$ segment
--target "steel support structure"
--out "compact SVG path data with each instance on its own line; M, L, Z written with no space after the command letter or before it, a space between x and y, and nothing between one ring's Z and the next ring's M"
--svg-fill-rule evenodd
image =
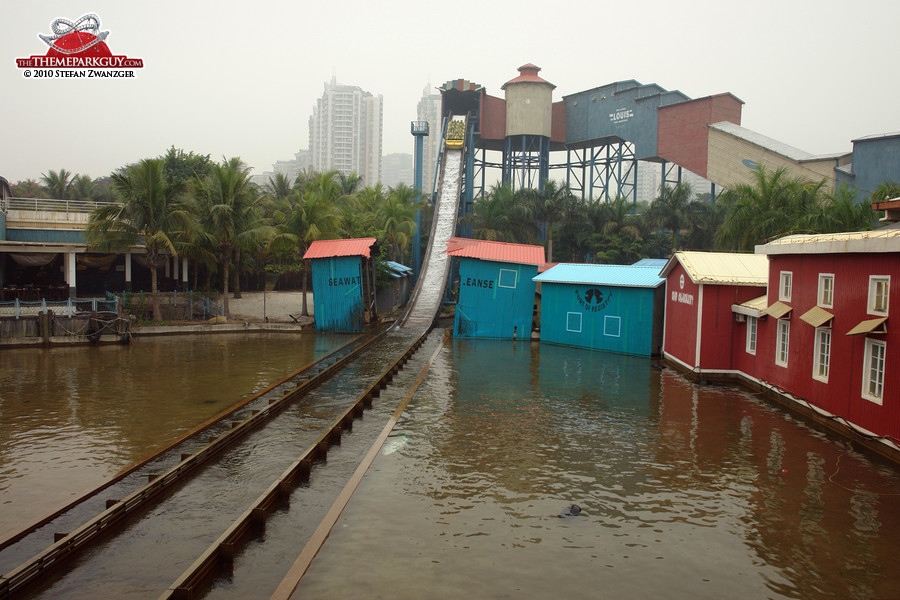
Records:
M565 166L567 170L566 183L573 194L580 194L582 199L608 201L621 197L636 202L638 161L634 153L634 144L618 141L610 143L597 143L587 147L567 150L567 161Z
M549 176L549 153L550 143L548 137L533 135L515 135L506 137L503 155L503 164L502 181L511 185L513 189L542 189Z

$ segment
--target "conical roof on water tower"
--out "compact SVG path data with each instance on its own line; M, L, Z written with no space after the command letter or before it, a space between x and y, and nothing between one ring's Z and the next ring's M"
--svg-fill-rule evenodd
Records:
M520 75L504 84L501 88L505 91L506 109L506 136L523 135L535 135L549 138L551 134L552 118L552 91L556 86L540 77L538 73L541 69L533 64L529 63L518 68Z

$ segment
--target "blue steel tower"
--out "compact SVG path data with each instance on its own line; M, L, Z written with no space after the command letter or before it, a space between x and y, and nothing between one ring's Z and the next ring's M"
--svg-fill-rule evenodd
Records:
M415 138L415 163L414 186L418 192L418 196L417 200L421 200L422 196L423 174L423 151L424 137L429 136L429 123L426 121L411 121L411 133ZM416 211L416 231L413 241L413 265L414 277L418 278L421 267L421 227L422 223L421 214L421 208Z

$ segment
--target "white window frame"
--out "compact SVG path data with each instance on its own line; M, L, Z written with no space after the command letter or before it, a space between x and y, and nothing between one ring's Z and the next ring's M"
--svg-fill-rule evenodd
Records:
M787 367L788 363L789 355L790 329L790 321L783 319L777 320L776 341L775 364L782 367Z
M504 269L499 269L498 283L498 287L504 288L508 288L513 289L517 287L517 279L518 271L509 269ZM508 274L507 277L507 285L504 284L504 273L512 273L513 279L512 285L508 285Z
M815 336L812 378L825 383L828 382L830 367L830 360L832 336L832 331L831 327L821 327L815 329Z
M621 337L621 317L617 316L604 316L604 336L613 337ZM616 327L616 334L610 333L611 323L615 323Z
M566 331L571 332L578 333L582 333L583 321L583 317L582 313L578 312L567 312L566 321ZM577 329L574 328L576 325L573 320L577 322ZM573 319L573 317L577 317L577 319Z
M746 339L745 350L747 354L756 355L758 326L758 321L757 317L747 316L746 323Z
M879 316L888 316L888 312L890 296L890 276L886 275L870 275L869 280L867 310L868 314ZM879 293L879 288L883 285L880 296L883 302L883 307L878 305Z
M778 293L779 301L790 302L792 293L792 271L781 271L780 273Z
M834 302L834 273L820 273L818 282L817 305L824 308L833 308ZM829 282L829 288L827 291L827 299L826 296L826 282Z
M866 337L862 378L862 388L861 392L862 398L873 402L878 405L882 405L884 393L884 380L886 356L886 341Z

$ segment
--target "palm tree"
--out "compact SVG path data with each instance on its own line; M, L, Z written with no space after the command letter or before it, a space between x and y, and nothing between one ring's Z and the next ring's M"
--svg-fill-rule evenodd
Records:
M93 198L95 188L94 183L90 176L86 175L77 175L72 179L71 190L72 196L77 200L91 201Z
M560 185L557 181L548 179L541 190L536 193L532 190L528 197L530 201L531 209L534 219L538 222L545 223L547 227L547 262L553 262L553 231L556 224L564 219L574 198L566 185Z
M160 258L164 253L177 256L175 238L191 228L191 215L185 203L183 183L168 184L165 180L162 160L156 159L146 159L112 175L113 184L122 199L122 203L105 205L97 208L91 213L85 233L90 244L101 251L126 252L131 246L143 244L146 251L146 258L151 275L153 321L162 321L159 305L157 270Z
M41 180L46 188L49 195L52 199L66 200L70 198L72 188L76 175L64 169L55 172L51 170L48 174L42 173Z
M693 192L690 185L684 182L671 186L665 184L661 185L659 195L651 204L648 216L649 221L655 224L662 229L670 231L672 236L672 252L677 251L678 241L678 233L683 228L689 227L691 223L689 216L689 206Z
M301 258L311 242L317 240L339 238L342 231L342 217L332 198L324 192L333 189L327 186L312 186L318 188L303 193L299 190L294 190L292 201L293 209L282 224L272 241L273 248L278 249L288 248L296 251ZM308 316L307 292L308 288L308 265L303 266L303 293L301 315Z
M406 249L417 228L415 218L416 211L421 205L416 201L419 191L403 183L391 189L385 201L376 211L378 226L384 236L384 241L389 245L389 255L391 260L398 260Z
M363 183L362 177L355 173L346 174L341 172L342 173L338 173L338 181L342 195L351 195L357 192Z
M486 195L480 198L474 203L471 214L462 218L461 222L472 226L472 235L477 239L494 241L528 243L532 241L537 230L526 195L530 190L516 191L508 184L495 184Z
M733 250L752 251L754 246L777 237L803 230L808 231L807 224L801 223L801 218L808 218L810 209L814 204L813 197L821 190L821 185L806 189L801 182L790 178L783 167L770 171L761 164L753 173L754 184L738 184L727 189L718 199L728 207L725 218L716 236L717 243L721 246Z
M198 200L204 229L214 242L223 277L223 305L226 318L230 316L228 293L231 261L240 266L240 251L262 241L271 233L271 228L265 224L259 194L249 178L249 170L239 159L233 158L221 164L214 165L208 178L194 180L194 192ZM240 297L238 283L236 297Z

